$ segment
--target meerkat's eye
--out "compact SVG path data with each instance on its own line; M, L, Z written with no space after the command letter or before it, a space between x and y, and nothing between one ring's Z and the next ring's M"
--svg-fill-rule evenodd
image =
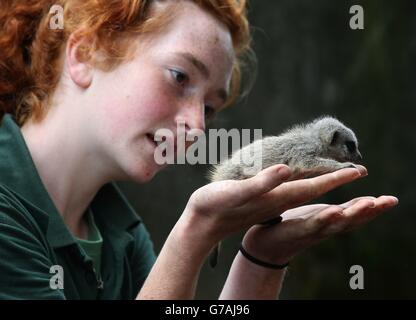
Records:
M356 151L356 145L354 141L346 141L346 143L345 144L348 150L348 151L352 153Z

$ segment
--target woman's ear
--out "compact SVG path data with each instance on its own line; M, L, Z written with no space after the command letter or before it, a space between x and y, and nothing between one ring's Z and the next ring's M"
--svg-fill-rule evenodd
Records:
M67 67L71 78L74 83L80 87L85 89L89 87L91 84L93 76L93 69L90 62L89 58L85 56L85 49L92 44L88 43L86 38L81 36L75 32L71 34L67 42L66 51Z

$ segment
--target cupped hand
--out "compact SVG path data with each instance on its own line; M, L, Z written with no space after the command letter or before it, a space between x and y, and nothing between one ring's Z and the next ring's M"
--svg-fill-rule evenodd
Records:
M308 205L288 210L281 215L283 219L281 223L271 226L262 226L258 225L254 226L248 230L243 240L243 245L248 252L257 258L264 261L277 264L284 264L291 260L293 257L304 249L334 235L347 232L365 224L387 210L398 204L398 199L392 196L381 196L376 198L368 196L354 199L346 203L338 205L320 204Z
M205 230L206 241L211 241L213 245L234 232L240 231L259 223L272 219L289 209L296 207L316 198L339 186L346 184L366 175L368 171L363 167L342 169L337 171L312 178L286 182L292 173L288 166L279 164L265 169L252 178L238 181L228 180L211 183L196 190L190 198L181 218L187 218L189 223L200 229L201 233Z

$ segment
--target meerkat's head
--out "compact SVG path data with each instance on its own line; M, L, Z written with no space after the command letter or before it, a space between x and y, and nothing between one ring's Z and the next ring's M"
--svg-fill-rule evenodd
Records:
M317 130L319 137L323 144L323 156L329 157L340 162L358 162L363 159L358 147L358 141L353 131L336 119L331 117L325 117L317 120L312 123L312 126Z

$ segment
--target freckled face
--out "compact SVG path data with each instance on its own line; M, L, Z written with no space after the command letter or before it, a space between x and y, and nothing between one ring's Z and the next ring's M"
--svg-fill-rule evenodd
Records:
M162 34L155 36L138 49L132 61L122 64L112 72L107 73L97 71L95 85L100 94L97 98L97 106L94 110L95 123L100 123L95 129L95 133L107 158L113 161L112 166L117 167L118 179L129 179L139 182L149 181L161 168L154 160L155 145L151 138L159 128L168 128L176 135L177 123L182 122L190 129L205 129L205 120L221 108L228 91L230 82L234 55L231 36L225 26L192 2L183 0L172 24L168 26Z

